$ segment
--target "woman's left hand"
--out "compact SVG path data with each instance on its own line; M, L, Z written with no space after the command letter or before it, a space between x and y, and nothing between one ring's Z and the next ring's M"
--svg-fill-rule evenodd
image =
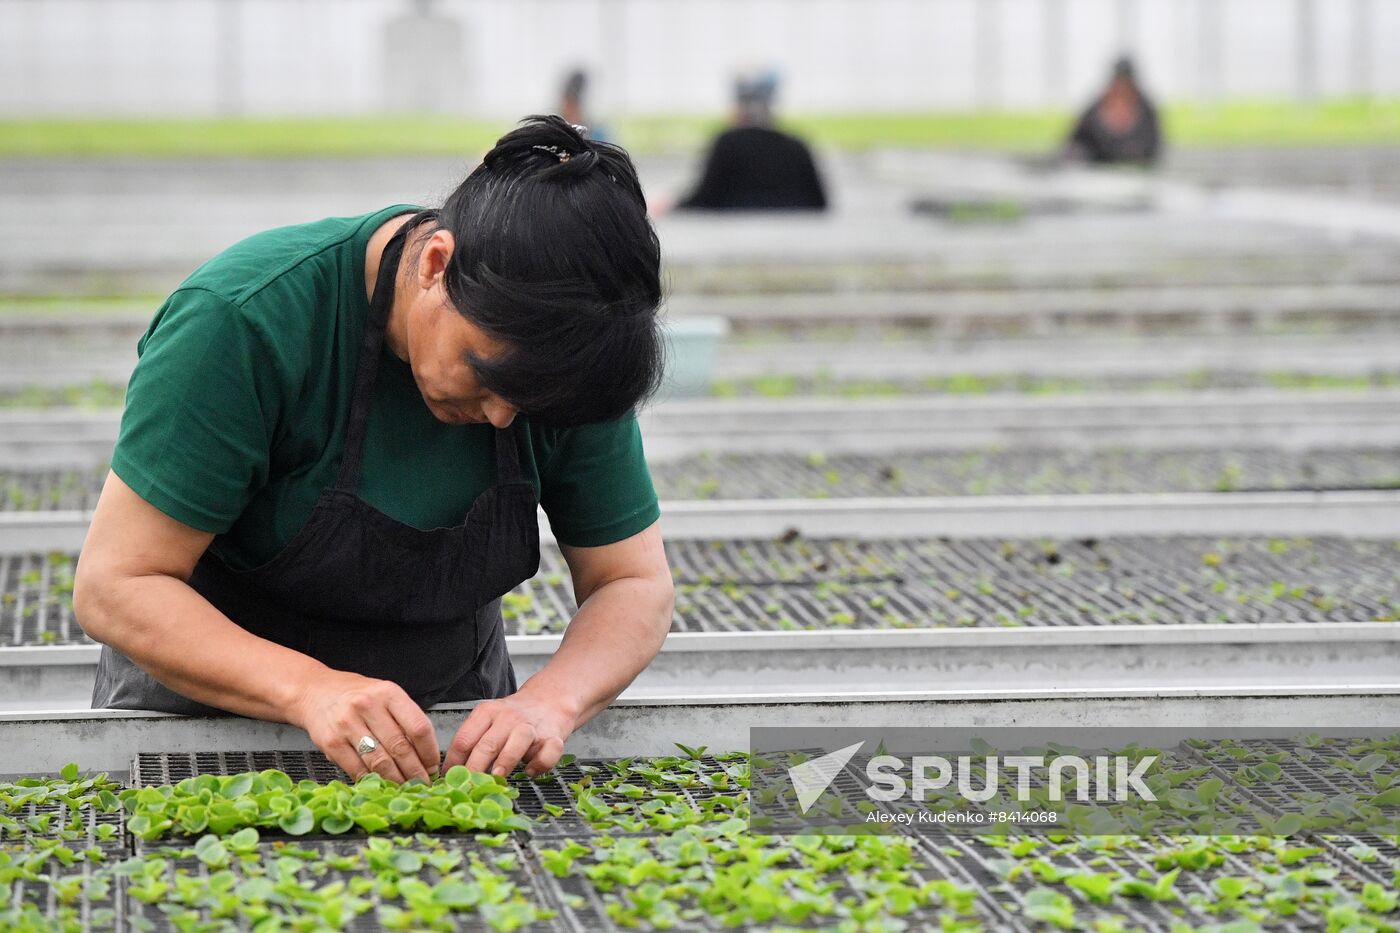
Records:
M562 756L565 741L575 728L577 716L558 701L529 693L527 687L505 698L482 701L473 709L450 743L444 762L444 769L464 763L470 770L508 776L523 760L528 776L535 777L553 768Z

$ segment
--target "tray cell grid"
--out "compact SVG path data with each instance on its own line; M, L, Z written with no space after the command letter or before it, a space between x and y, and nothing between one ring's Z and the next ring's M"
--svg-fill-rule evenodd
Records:
M1193 927L1229 921L1231 915L1208 912L1202 905L1216 902L1220 896L1211 886L1219 878L1252 878L1288 871L1266 855L1254 858L1224 851L1224 862L1202 869L1183 868L1172 887L1175 896L1161 900L1113 894L1110 903L1101 903L1063 882L1074 875L1111 874L1118 878L1161 877L1165 872L1155 864L1154 854L1178 847L1181 837L1096 837L1101 842L1114 845L1111 851L1100 851L1082 842L1047 843L1034 854L1045 876L1060 876L1060 881L1049 881L1024 868L1013 881L1005 875L1012 861L988 840L947 834L937 844L966 867L980 889L987 892L1025 927L1037 930L1046 928L1026 915L1029 897L1035 889L1050 889L1067 899L1081 928L1090 928L1095 922L1121 919L1129 929L1168 930L1185 921ZM1268 929L1299 933L1325 928L1323 898L1314 895L1296 916L1275 918ZM1333 854L1324 852L1314 857L1317 863L1338 871L1337 877L1321 882L1333 895L1345 895L1360 887L1358 879L1346 873ZM1098 860L1107 854L1107 864Z
M0 511L90 510L94 508L108 469L105 464L97 468L80 470L0 470Z
M64 644L88 640L72 615L72 590L77 555L53 554L0 555L0 645L13 646Z
M1210 765L1231 784L1241 784L1246 794L1274 814L1305 814L1320 811L1343 817L1343 811L1330 808L1368 802L1385 788L1372 776L1390 777L1400 765L1400 753L1389 740L1317 738L1315 747L1296 740L1254 739L1232 742L1229 746L1195 750L1197 757ZM1382 808L1393 820L1400 816L1400 808Z
M60 801L40 804L30 803L6 815L17 821L20 827L17 835L0 836L0 841L7 843L25 843L40 838L58 838L58 830L67 828L76 814L67 804ZM63 845L78 850L95 846L107 853L126 851L128 845L123 812L104 813L89 805L79 808L77 815L83 820L79 838L63 841ZM27 821L33 817L49 816L49 833L37 833L28 827ZM108 839L99 839L97 826L113 826L116 832Z
M430 854L433 850L450 852L462 856L461 871L475 854L496 875L511 883L520 894L538 906L557 911L553 890L534 862L533 856L514 839L507 839L502 847L487 846L468 836L433 837L430 843L413 837L395 837L394 853L419 853L422 864L418 870L403 872L433 886L444 879L444 873L431 865ZM353 879L375 877L374 871L367 865L367 843L366 839L296 840L285 843L258 843L256 860L247 863L231 858L229 866L240 883L251 878L275 876L275 863L290 850L313 853L313 858L323 860L334 857L357 858L354 867L342 868L310 862L296 875L304 886L319 888L335 882L350 884ZM141 918L157 933L180 929L171 915L180 911L168 898L157 904L146 903L127 893L127 908L131 916ZM166 848L170 856L166 877L173 886L180 875L207 880L211 869L186 846ZM373 889L359 896L370 903L369 909L356 915L342 928L357 933L384 930L378 915L385 906L403 906L392 901L386 903ZM455 911L450 915L454 930L487 932L492 929L478 911ZM528 933L544 933L569 929L557 917L538 920L518 928ZM216 922L207 908L196 908L195 912L202 923ZM504 857L511 862L503 866L497 860Z
M590 931L622 931L631 927L614 919L608 905L626 894L616 889L606 893L577 870L555 881L559 890L562 915L574 929ZM998 906L974 893L969 907L963 911L939 903L937 898L899 917L911 929L940 929L944 920L976 921L986 930L1013 929L1004 922L1007 918ZM916 858L907 869L906 883L915 886L943 878L965 887L969 884L962 872L950 870L911 840L909 844ZM703 911L694 898L685 898L675 905L684 912L679 929L719 931L736 928ZM847 875L832 871L823 878L835 900L862 903L872 896L852 886ZM813 913L792 926L803 929L835 929L841 922L840 916ZM591 848L596 837L585 834L536 841L536 847L562 848L572 842ZM651 853L659 843L664 845L664 836L633 836ZM772 921L744 926L747 930L787 926L776 916ZM772 837L777 844L783 844L783 839ZM799 852L789 858L802 859Z
M1400 483L1400 451L1380 448L1346 450L1196 449L1151 450L1139 448L1113 448L1101 450L1034 449L994 449L967 451L910 451L879 454L699 454L653 466L653 478L662 499L734 499L1086 494L1172 492L1323 490L1394 488Z
M183 753L140 753L134 759L131 773L133 787L175 784L184 779L206 774L224 776L247 772L273 769L285 772L293 782L309 779L323 784L334 780L348 781L347 775L318 751L265 751L225 752L204 751Z
M679 591L673 631L699 632L1022 626L1369 622L1400 621L1400 542L1388 539L1315 538L1314 540L1191 537L1057 540L933 539L888 541L824 540L733 540L672 543L667 547ZM71 604L72 554L0 556L0 645L91 644L73 618ZM540 573L504 598L502 609L507 634L561 633L576 610L569 575L557 548L544 548Z
M10 882L8 907L17 911L28 905L56 929L70 918L84 931L122 931L127 929L127 919L121 879L111 877L106 864L80 861L66 867L54 867L58 864L51 859L45 871L56 876L52 883L32 882L21 879ZM66 901L60 899L60 889L70 884L74 887L73 897ZM120 858L122 853L109 851L106 858L113 860ZM105 889L97 879L107 877Z
M521 792L516 801L517 810L532 820L531 835L538 838L593 832L592 826L575 802L574 784L590 789L593 799L608 808L620 808L619 814L644 820L644 814L636 808L647 797L635 797L617 789L608 790L602 785L622 776L622 783L639 787L645 792L653 788L644 776L626 771L630 760L614 761L594 759L575 761L555 769L535 781L515 775L511 781ZM657 790L676 794L684 807L695 813L705 812L707 803L720 798L737 797L742 803L747 793L740 783L745 767L703 755L698 759L651 759L659 772ZM620 827L608 826L606 833L624 832ZM551 813L547 806L562 808L562 813ZM736 808L725 806L718 809L725 812ZM655 832L644 828L641 833Z

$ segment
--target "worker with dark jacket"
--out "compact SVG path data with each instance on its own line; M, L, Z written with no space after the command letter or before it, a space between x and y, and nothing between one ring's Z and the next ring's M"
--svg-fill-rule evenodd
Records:
M1161 146L1160 126L1156 109L1137 82L1133 64L1129 58L1123 57L1116 61L1108 88L1081 116L1065 147L1064 158L1101 164L1116 163L1152 164L1157 159Z
M736 108L732 127L721 133L712 144L701 180L693 192L676 206L682 209L735 210L823 210L828 206L823 184L806 143L773 127L772 105L777 82L772 73L740 78L736 85Z

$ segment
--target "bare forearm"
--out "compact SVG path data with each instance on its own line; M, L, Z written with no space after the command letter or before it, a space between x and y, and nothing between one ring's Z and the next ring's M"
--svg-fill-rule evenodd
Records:
M657 655L669 629L673 610L673 590L669 583L642 578L621 578L598 588L576 613L551 661L520 688L522 693L533 693L563 701L575 712L575 729L607 707Z
M160 573L116 579L88 590L102 593L96 598L90 597L77 607L79 621L90 634L119 651L175 692L204 704L258 719L289 722L298 688L326 668L314 659L256 636L237 626L181 580Z

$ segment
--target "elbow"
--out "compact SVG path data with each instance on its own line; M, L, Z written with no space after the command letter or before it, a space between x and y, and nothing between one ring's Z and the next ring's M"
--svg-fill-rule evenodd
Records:
M110 573L105 571L100 560L84 553L79 559L74 577L72 600L74 616L79 626L88 637L100 643L112 645L113 619L113 602L112 595L115 582Z
M676 590L673 578L669 572L662 578L658 578L656 582L658 605L658 632L660 641L664 642L671 629L674 615Z

